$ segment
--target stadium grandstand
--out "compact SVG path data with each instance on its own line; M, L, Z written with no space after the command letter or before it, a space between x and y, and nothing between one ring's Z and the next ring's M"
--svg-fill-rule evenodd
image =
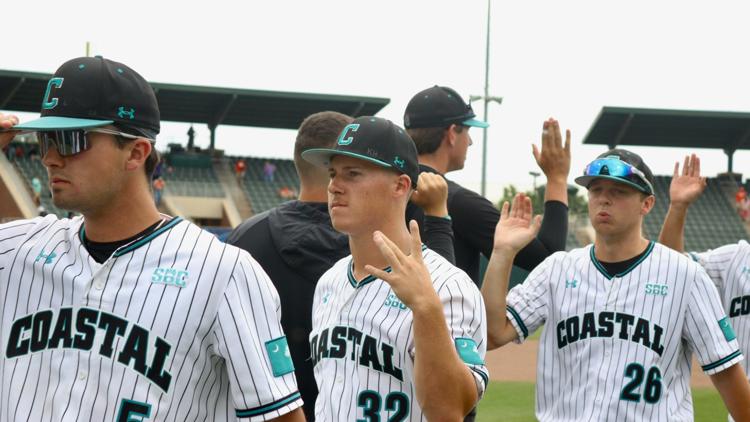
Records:
M160 207L163 212L187 218L218 234L225 233L250 216L270 209L289 199L281 194L283 189L299 192L299 182L292 160L228 155L216 147L215 133L218 125L296 129L305 117L318 111L331 110L355 116L375 114L390 102L383 98L254 90L152 83L160 105L163 120L207 125L211 133L210 147L203 150L194 146L191 137L183 144L169 144L169 150L162 152L164 162L159 172L166 185ZM750 113L667 110L603 107L583 140L584 144L598 144L611 148L621 145L700 148L720 148L728 155L727 172L708 179L708 189L687 215L686 246L688 250L704 250L748 238L748 228L734 208L734 192L742 184L750 191L750 180L743 182L742 175L732 171L732 156L737 149L750 149ZM36 216L41 210L63 216L69 213L54 206L33 135L19 135L0 158L0 221ZM37 112L50 74L0 70L0 108L11 111ZM669 202L668 192L671 175L657 175L655 186L657 201L654 209L644 222L648 238L657 239ZM571 215L567 244L568 250L590 243L592 231L586 217ZM275 177L270 181L262 175L265 162L275 167ZM39 204L35 204L32 182L36 178L41 184ZM234 169L238 160L245 161L247 171L238 179Z

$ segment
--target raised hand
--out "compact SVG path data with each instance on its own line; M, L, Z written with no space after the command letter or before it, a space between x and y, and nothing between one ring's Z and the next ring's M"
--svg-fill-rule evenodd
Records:
M437 295L432 284L430 274L422 258L421 240L417 223L413 219L410 223L411 249L409 256L400 250L397 245L377 230L373 235L373 239L380 251L391 267L391 271L387 272L366 264L364 270L383 280L390 285L397 297L408 307L413 310L423 304L429 304L429 301L437 299Z
M497 252L510 252L514 253L520 250L533 240L539 230L541 223L541 216L534 217L531 200L529 197L522 193L518 193L513 200L512 206L506 201L502 206L500 219L495 229L493 249Z
M0 149L1 149L8 145L18 132L16 131L5 131L20 123L17 117L13 115L9 115L0 113Z
M671 205L676 206L688 206L698 199L707 186L706 178L700 176L700 159L694 154L685 157L682 171L680 171L679 162L675 163L673 175L669 190Z
M411 201L424 210L425 215L440 217L444 217L448 215L447 205L448 189L446 180L439 174L427 172L423 172L419 176L417 188L413 193L411 197Z
M532 144L532 150L535 160L546 176L548 181L561 181L566 182L570 171L571 159L570 141L571 137L570 131L566 129L566 135L564 144L563 144L560 126L557 120L551 118L543 123L543 128L541 140L541 150L534 144Z

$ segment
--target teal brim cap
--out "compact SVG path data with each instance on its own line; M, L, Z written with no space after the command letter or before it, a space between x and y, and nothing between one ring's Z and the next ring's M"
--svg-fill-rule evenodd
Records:
M487 128L489 127L489 123L479 120L471 118L473 119L464 120L461 124L465 126L475 127L482 128Z
M97 120L66 117L54 116L47 116L14 126L11 130L16 130L28 132L39 131L70 130L68 129L87 129L105 126L115 123L111 120Z

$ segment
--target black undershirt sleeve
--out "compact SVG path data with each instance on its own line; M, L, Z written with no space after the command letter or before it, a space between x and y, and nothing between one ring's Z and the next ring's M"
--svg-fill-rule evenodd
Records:
M469 190L463 189L456 193L449 207L450 214L454 221L454 232L459 234L489 259L492 253L495 228L499 219L499 211L489 200ZM539 234L532 242L519 252L514 261L514 265L530 271L554 252L564 250L567 236L568 210L567 206L558 201L546 201L545 206L545 214Z
M423 243L428 247L442 256L451 263L455 265L454 245L453 243L454 239L451 220L446 218L425 215L423 220L424 228L420 231L424 233Z
M565 250L568 226L568 207L560 201L546 201L545 206L544 217L542 221L542 225L536 239L535 239L519 252L514 261L514 265L524 269L530 271L550 255L555 252Z

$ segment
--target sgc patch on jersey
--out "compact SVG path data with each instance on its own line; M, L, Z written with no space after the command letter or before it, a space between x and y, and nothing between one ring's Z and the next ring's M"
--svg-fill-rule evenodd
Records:
M294 366L290 354L287 342L286 337L279 337L265 343L272 369L273 374L275 377L279 377L294 371Z

